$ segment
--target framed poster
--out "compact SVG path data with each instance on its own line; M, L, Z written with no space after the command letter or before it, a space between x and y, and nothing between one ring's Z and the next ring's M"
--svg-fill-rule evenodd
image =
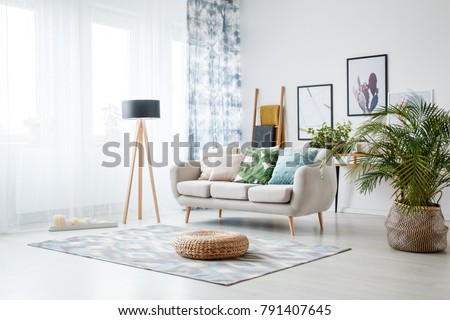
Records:
M408 91L399 91L389 92L388 96L389 100L389 105L395 105L407 101L410 97L414 95L416 96L427 103L433 103L433 90L431 89L432 90Z
M324 122L331 127L333 127L333 88L332 84L321 84L319 85L298 86L297 89L298 115L298 140L310 140L311 136L308 132L308 128L318 129Z
M387 54L380 55L352 58L347 59L347 116L359 116L371 114L376 107L382 106L387 107Z
M399 91L389 92L388 96L389 98L389 105L393 105L402 104L410 99L413 95L426 102L427 103L433 103L433 90L410 91ZM389 115L388 120L390 125L401 124L397 117L393 116L394 115Z

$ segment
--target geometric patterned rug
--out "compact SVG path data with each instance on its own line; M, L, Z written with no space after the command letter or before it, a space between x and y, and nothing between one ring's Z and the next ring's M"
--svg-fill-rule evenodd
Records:
M271 239L249 238L249 250L243 257L225 260L205 261L188 259L178 256L172 247L172 242L179 234L194 230L180 227L165 225L155 225L142 228L127 229L106 233L79 236L58 240L51 240L28 245L61 252L149 270L224 285L230 285L303 264L341 253L350 249L341 249L337 247L320 244L314 245L306 245L293 241Z

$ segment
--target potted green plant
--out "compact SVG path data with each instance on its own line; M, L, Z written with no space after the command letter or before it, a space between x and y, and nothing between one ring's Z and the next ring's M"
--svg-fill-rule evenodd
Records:
M318 129L308 128L308 133L311 134L311 141L309 144L310 147L319 148L325 148L329 149L336 148L342 145L348 141L350 133L352 129L351 127L352 123L351 121L345 121L342 124L337 122L335 130L325 123Z
M413 93L404 103L377 110L355 132L354 136L347 142L339 147L331 150L329 157L344 151L351 154L359 141L364 141L366 145L364 152L358 156L358 162L346 176L356 182L357 189L364 194L370 193L383 181L387 181L394 189L394 202L385 223L389 245L395 249L412 252L436 252L446 248L448 228L441 212L440 201L443 189L450 185L450 117L449 112L432 103L426 103Z

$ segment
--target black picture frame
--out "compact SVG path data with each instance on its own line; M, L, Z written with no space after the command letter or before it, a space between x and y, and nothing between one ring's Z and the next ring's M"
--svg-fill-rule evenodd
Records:
M324 122L332 128L333 128L333 84L319 84L315 85L297 86L297 114L298 140L311 140L311 135L307 133L307 128L319 129Z
M369 115L377 108L382 107L386 108L388 101L388 71L387 54L376 55L350 58L347 59L347 116L362 116Z

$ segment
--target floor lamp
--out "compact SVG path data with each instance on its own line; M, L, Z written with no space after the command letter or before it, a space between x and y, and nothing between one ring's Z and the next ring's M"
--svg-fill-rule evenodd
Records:
M135 137L129 176L123 219L123 223L126 224L133 179L134 168L136 160L136 154L139 153L138 174L138 219L142 219L142 185L143 157L145 156L148 165L152 190L153 199L157 222L160 223L160 218L154 179L151 154L148 138L145 120L147 118L160 118L160 100L128 100L122 102L122 119L137 119L136 130L136 137Z

